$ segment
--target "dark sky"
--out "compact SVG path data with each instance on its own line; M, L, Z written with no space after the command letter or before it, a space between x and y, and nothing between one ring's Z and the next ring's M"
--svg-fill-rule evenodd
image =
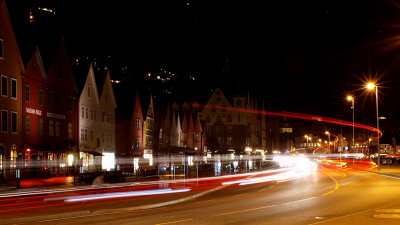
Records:
M75 0L43 1L21 1L8 0L7 3L19 42L24 43L25 38L30 38L26 28L29 9L40 6L56 9L57 28L65 37L71 56L76 56L85 52L102 55L112 55L114 69L123 66L128 66L130 72L141 76L147 72L163 67L181 74L196 74L199 78L198 88L211 88L216 85L235 90L239 87L243 89L250 89L280 110L284 110L318 114L350 120L348 104L344 101L346 93L360 89L365 79L378 77L381 86L380 99L382 113L398 120L399 66L400 39L396 39L400 26L400 4L391 0L365 0L359 1L333 0L239 1L193 1L189 0L169 1L79 1ZM369 112L362 112L368 123L372 123L375 108L373 96L366 96L363 90L357 92L357 107Z

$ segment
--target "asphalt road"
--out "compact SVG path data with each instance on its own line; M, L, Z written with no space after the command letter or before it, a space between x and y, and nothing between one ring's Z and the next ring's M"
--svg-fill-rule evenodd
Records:
M119 224L241 224L364 224L400 224L400 179L348 168L340 168L320 166L318 170L303 178L280 182L271 182L242 186L236 184L220 186L213 182L200 183L200 188L192 191L157 197L136 197L90 202L84 202L77 205L54 205L50 211L48 207L42 210L32 209L30 216L16 214L12 216L22 220L9 220L11 217L0 219L0 224ZM145 208L139 206L150 205L153 207ZM64 214L57 214L62 210ZM48 216L53 214L58 216Z

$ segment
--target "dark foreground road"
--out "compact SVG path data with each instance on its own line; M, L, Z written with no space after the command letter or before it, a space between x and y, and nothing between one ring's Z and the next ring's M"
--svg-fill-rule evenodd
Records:
M241 186L237 184L225 185L217 185L188 192L162 196L157 198L147 197L108 200L82 203L77 208L72 204L69 208L64 205L57 212L57 205L53 206L55 211L46 212L46 210L36 213L34 209L29 216L23 215L17 220L18 214L13 215L13 219L3 217L0 223L7 224L134 224L292 224L400 224L400 179L396 177L390 177L351 168L340 168L320 166L318 170L307 176L293 180L278 182L270 182ZM56 214L63 210L64 214Z

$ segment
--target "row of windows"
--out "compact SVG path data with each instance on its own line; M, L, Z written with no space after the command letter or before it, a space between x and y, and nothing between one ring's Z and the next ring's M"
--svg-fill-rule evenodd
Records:
M94 132L93 130L89 130L85 128L81 128L80 139L82 141L88 141L88 140L92 142L94 141ZM109 133L103 134L105 133L102 133L101 138L101 143L112 143L113 141L113 135Z
M231 145L233 144L232 137L227 137L226 140L226 145L230 146ZM218 143L218 144L223 145L224 145L224 142L222 137L217 137Z
M229 123L233 122L233 118L232 115L228 114L226 118L228 118L225 120ZM217 123L221 123L222 122L222 118L221 115L217 115L216 117L216 121ZM206 122L210 123L211 121L211 117L209 116L206 117ZM240 115L240 113L237 118L238 120L239 123L241 118Z
M50 89L47 93L48 106L58 108L60 105L60 100L59 93L51 90ZM43 88L39 88L38 91L38 104L41 106L45 105L44 104L44 90ZM30 86L29 84L25 84L25 102L30 103L31 99L30 94L31 93ZM68 111L72 111L72 97L69 97L68 99L68 103L67 108L68 106Z
M8 97L9 86L8 81L8 77L5 75L1 75L1 96L6 97ZM17 79L13 78L11 78L11 99L17 99Z
M215 130L215 133L218 134L222 134L224 131L224 126L207 126L206 129L207 133L210 134ZM226 126L226 133L228 134L232 134L233 131L233 127L231 126Z
M105 112L102 112L102 122L114 123L114 116ZM84 118L89 119L89 108L87 107L81 107L81 118ZM97 110L95 109L90 109L90 120L97 120Z
M61 125L60 120L50 119L49 118L48 129L48 136L53 137L59 137L60 135ZM30 115L25 115L25 132L26 134L30 134L31 132L31 119ZM43 135L44 133L44 125L43 118L38 118L38 122L39 126L38 129L39 135ZM72 139L73 137L73 129L72 122L68 122L68 138Z
M1 132L5 133L9 132L8 122L9 120L9 111L7 110L1 109ZM11 123L11 127L10 132L12 133L16 133L19 131L17 130L18 124L18 116L17 112L11 111L10 113Z

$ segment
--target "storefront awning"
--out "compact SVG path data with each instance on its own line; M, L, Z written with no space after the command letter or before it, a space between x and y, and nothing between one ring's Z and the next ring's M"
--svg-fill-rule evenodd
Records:
M94 155L95 156L103 156L103 154L96 151L81 151L81 152Z

